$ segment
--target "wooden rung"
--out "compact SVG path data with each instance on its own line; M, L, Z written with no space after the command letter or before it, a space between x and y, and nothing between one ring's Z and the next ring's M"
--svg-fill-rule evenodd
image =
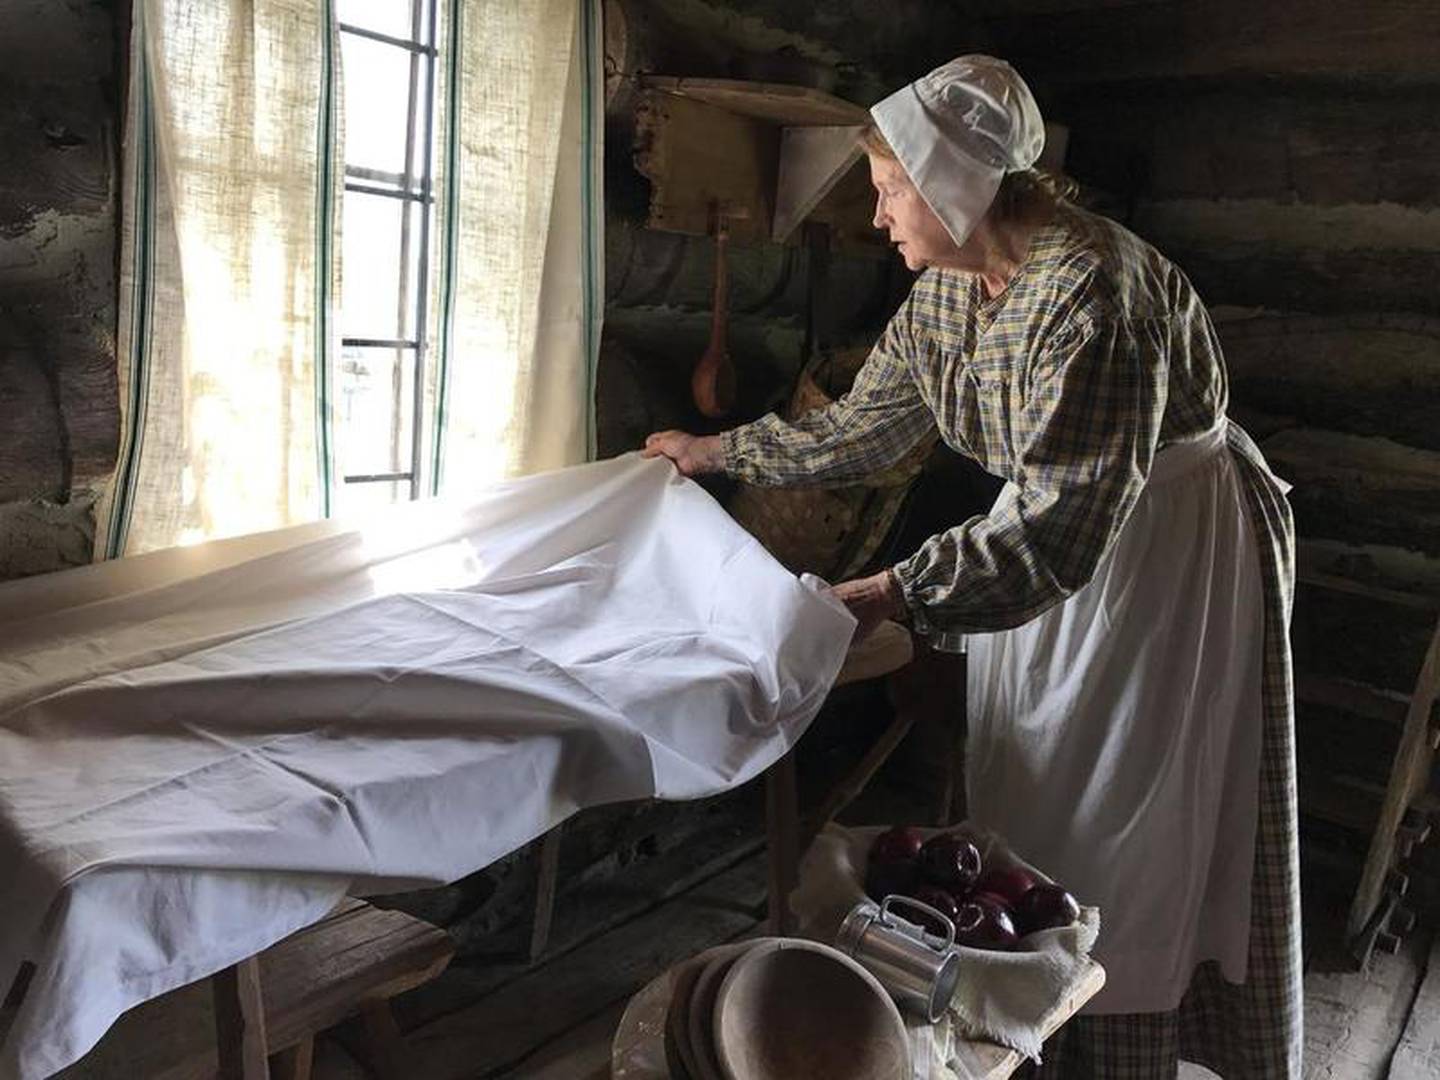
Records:
M1406 906L1397 904L1387 920L1386 925L1386 931L1401 937L1407 935L1413 931L1418 920L1414 910Z

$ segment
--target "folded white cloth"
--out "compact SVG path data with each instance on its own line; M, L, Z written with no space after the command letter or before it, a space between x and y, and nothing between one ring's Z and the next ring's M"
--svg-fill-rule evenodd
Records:
M949 1074L965 1076L952 1036L996 1042L1038 1061L1042 1042L1042 1024L1078 988L1090 966L1087 958L1099 931L1099 910L1082 905L1080 919L1070 927L1035 932L1021 939L1016 951L1004 952L955 946L961 957L959 980L946 1017L932 1027L933 1059L946 1061ZM833 944L844 916L865 898L863 883L869 847L885 827L846 828L830 823L805 853L790 904L801 935ZM997 835L969 824L946 830L922 830L927 837L943 831L966 835L978 846L986 868L1024 867L1042 881L1051 880L1008 849Z
M818 583L798 581L669 462L628 457L496 485L467 504L407 504L354 529L310 525L270 539L159 553L0 588L0 991L28 957L39 969L0 1054L0 1077L45 1077L81 1056L125 1008L242 959L321 916L342 895L452 881L517 848L585 805L645 797L698 798L746 781L784 754L814 717L842 663L855 621Z

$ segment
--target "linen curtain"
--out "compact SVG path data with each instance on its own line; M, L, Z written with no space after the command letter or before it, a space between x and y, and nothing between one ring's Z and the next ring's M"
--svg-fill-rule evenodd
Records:
M601 316L600 159L603 101L598 0L451 0L448 9L455 48L447 75L448 138L441 167L447 202L442 216L441 317L434 394L431 491L457 494L478 482L578 463L593 454L593 375Z
M124 155L118 355L123 427L113 488L97 512L97 553L108 557L240 533L265 530L323 515L327 511L327 387L338 270L334 242L339 180L333 32L328 3L303 0L135 0Z
M331 388L341 329L338 324L344 162L337 21L332 0L135 0L123 162L119 358L122 428L116 478L97 512L97 558L276 528L329 515L335 485ZM584 461L593 445L593 365L598 346L601 86L597 0L441 0L439 144L435 195L438 259L430 317L436 347L424 387L427 460L418 463L428 491L460 491L484 480Z

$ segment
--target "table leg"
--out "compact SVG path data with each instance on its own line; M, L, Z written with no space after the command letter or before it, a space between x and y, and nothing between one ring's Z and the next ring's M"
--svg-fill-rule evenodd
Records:
M771 933L778 935L787 935L793 930L793 920L788 907L788 897L794 886L797 872L799 820L798 799L794 753L793 747L766 772L767 827L769 879L769 918Z
M253 956L212 976L219 1071L220 1080L269 1080L268 1051L258 957Z

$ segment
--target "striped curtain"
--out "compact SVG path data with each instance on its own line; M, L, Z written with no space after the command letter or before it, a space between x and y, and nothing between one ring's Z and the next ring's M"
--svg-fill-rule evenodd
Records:
M332 386L340 329L337 324L343 148L337 23L331 0L135 0L123 162L120 323L117 344L122 413L121 451L112 487L97 511L97 558L277 528L329 515L334 491ZM437 203L438 270L431 319L436 355L425 384L425 490L459 492L478 481L583 461L593 447L593 374L600 314L600 86L598 0L440 0L444 21Z
M335 229L339 183L334 29L328 3L311 0L135 0L123 171L119 338L117 344L122 412L120 454L112 489L97 511L97 555L107 557L278 527L326 514L328 499L328 383L334 333L332 298L338 295Z
M475 483L574 464L594 456L593 386L603 302L601 276L603 82L599 0L446 0L450 40L460 43L448 53L444 130L447 134L440 166L442 194L438 360L430 392L434 398L429 491L461 495Z

